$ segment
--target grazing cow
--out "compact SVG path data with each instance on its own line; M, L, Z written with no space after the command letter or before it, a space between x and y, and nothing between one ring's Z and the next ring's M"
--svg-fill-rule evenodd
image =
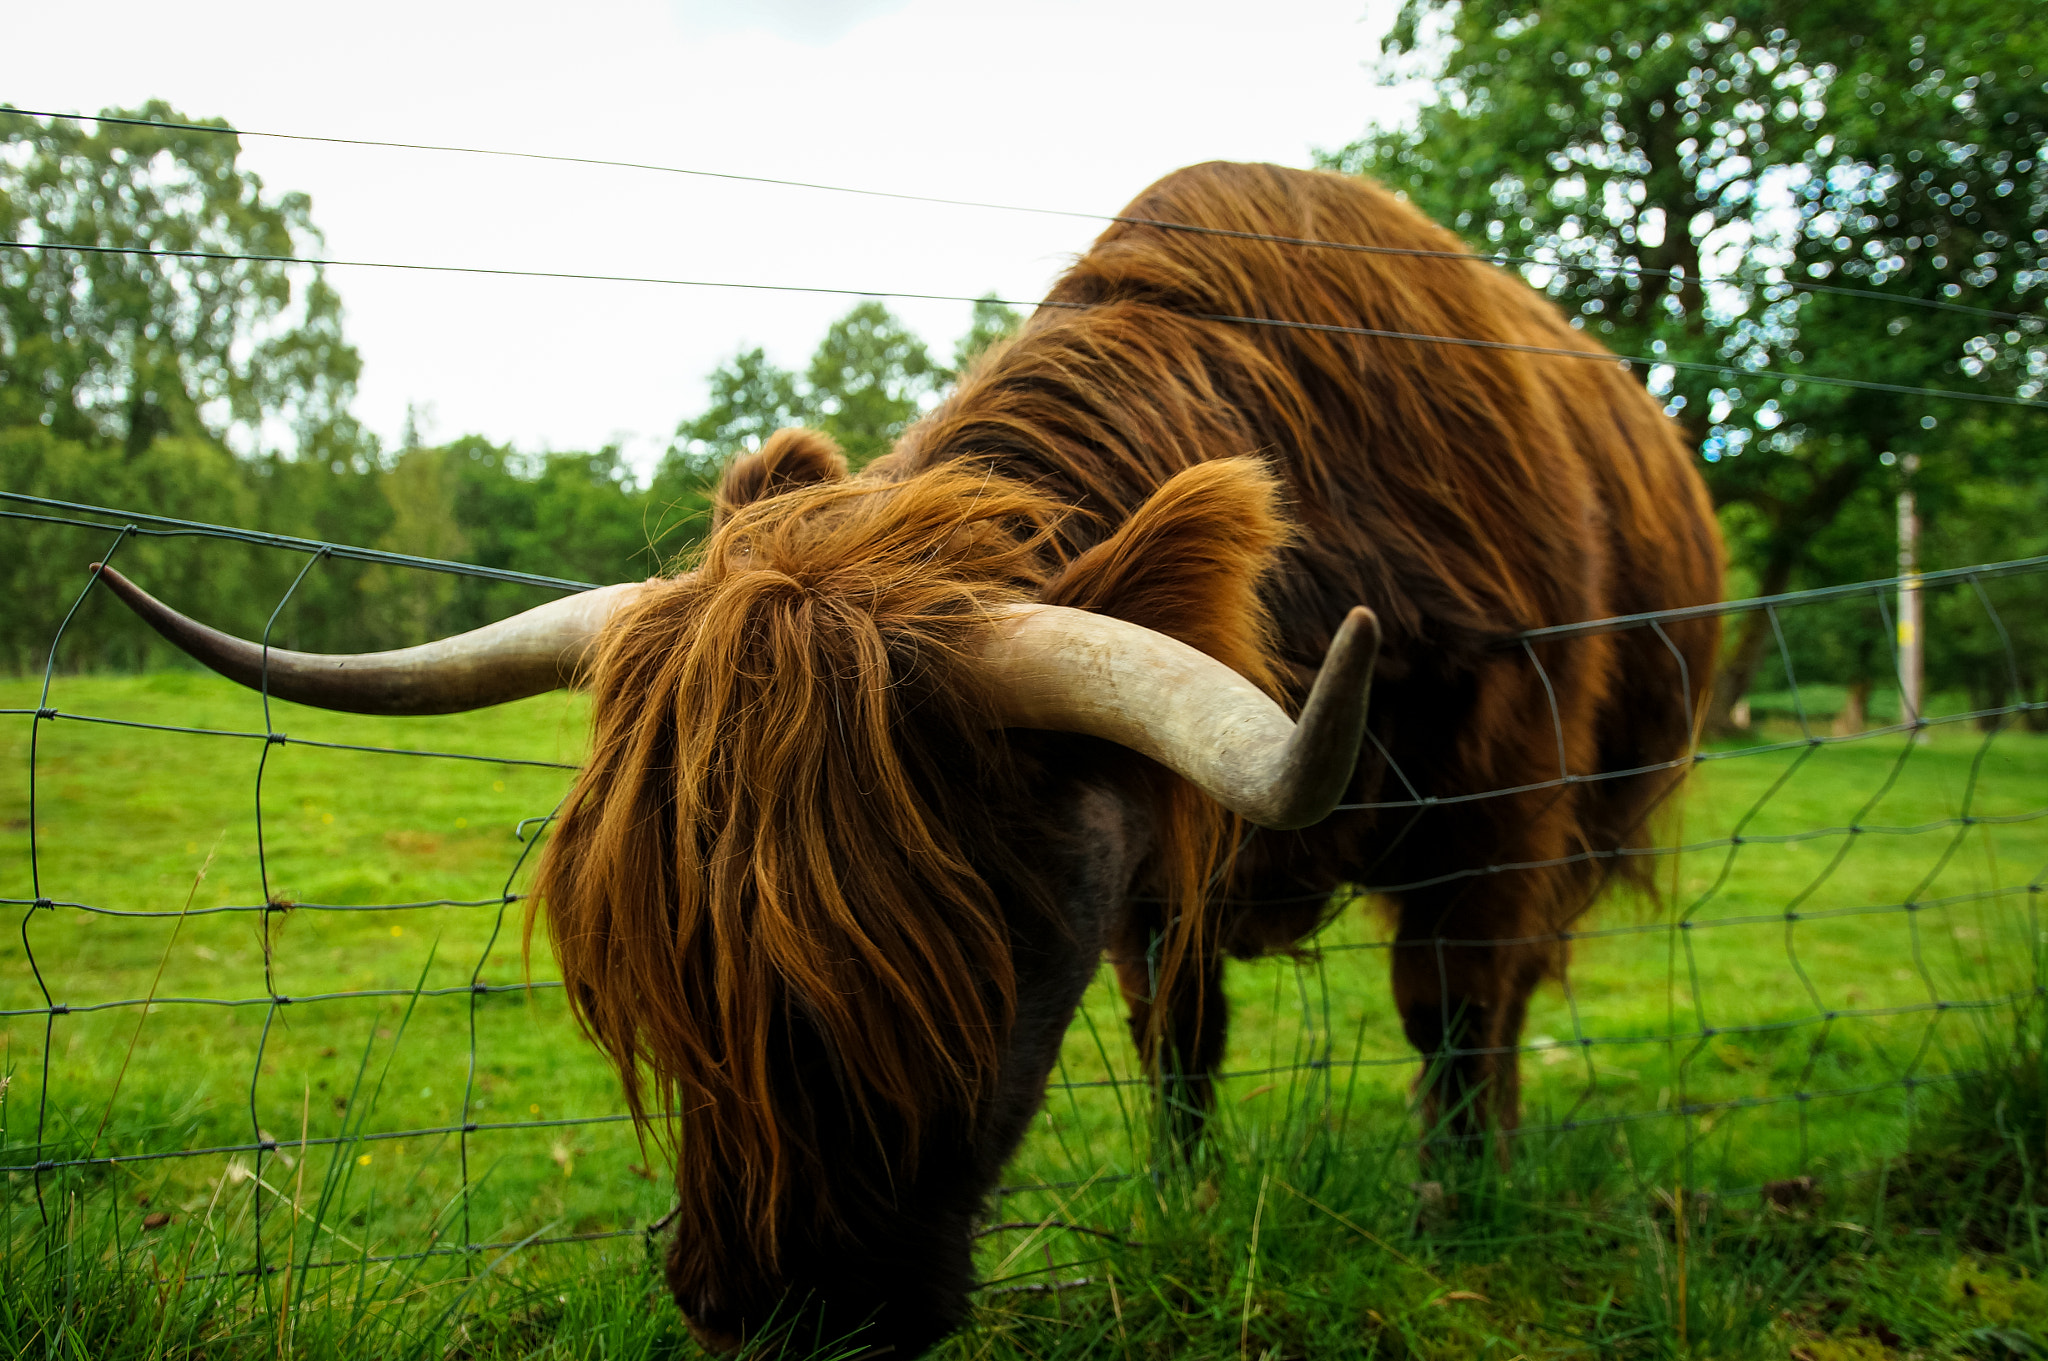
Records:
M1470 1145L1516 1121L1516 1044L1532 988L1565 965L1558 933L1589 905L1682 766L1717 637L1711 621L1519 644L1530 628L1712 602L1722 565L1713 514L1678 432L1636 380L1534 292L1371 183L1268 166L1209 164L1177 172L1146 191L1065 275L1015 339L986 357L883 458L853 476L825 436L784 430L728 470L696 570L565 600L460 639L359 659L268 653L270 693L348 709L438 713L583 681L594 690L594 744L547 849L535 887L578 1020L618 1067L634 1114L672 1142L680 1204L668 1282L700 1338L730 1346L780 1324L914 1354L958 1325L971 1291L970 1230L1033 1112L1083 989L1106 951L1128 996L1136 1042L1172 1090L1181 1138L1195 1138L1227 1033L1220 961L1299 944L1346 885L1391 885L1393 991L1409 1041L1428 1060L1424 1120ZM260 654L156 608L159 627L229 674L254 679Z

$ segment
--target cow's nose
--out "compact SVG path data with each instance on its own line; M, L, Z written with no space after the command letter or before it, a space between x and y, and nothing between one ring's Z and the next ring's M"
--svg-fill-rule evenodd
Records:
M686 1316L685 1320L692 1336L705 1350L718 1355L729 1355L738 1351L742 1343L742 1337L738 1334L704 1324Z

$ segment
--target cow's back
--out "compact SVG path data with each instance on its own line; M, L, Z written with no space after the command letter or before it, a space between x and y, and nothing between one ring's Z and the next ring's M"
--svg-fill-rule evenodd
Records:
M1361 602L1378 611L1386 631L1373 748L1362 762L1355 800L1467 794L1543 778L1655 764L1683 753L1717 636L1711 623L1574 640L1527 651L1506 641L1523 629L1710 602L1719 596L1721 557L1710 504L1680 433L1630 371L1569 325L1552 303L1381 187L1361 180L1271 166L1212 163L1177 171L1141 194L1057 284L1016 341L966 378L956 396L908 436L891 462L898 474L953 457L977 457L1060 494L1082 510L1067 532L1076 552L1106 534L1175 471L1209 458L1256 455L1283 475L1301 533L1267 587L1282 668L1298 703L1346 609ZM1446 854L1427 837L1390 856L1368 850L1380 819L1362 816L1308 837L1308 880L1426 873ZM1658 782L1605 781L1567 795L1581 832L1610 845L1632 837Z

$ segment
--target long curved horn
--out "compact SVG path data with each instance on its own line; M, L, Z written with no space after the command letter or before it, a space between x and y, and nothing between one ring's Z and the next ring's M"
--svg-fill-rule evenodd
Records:
M1378 618L1364 606L1352 609L1336 633L1298 723L1290 720L1273 700L1219 661L1173 638L1130 623L1066 606L1022 606L1005 615L983 657L1007 726L1085 733L1139 752L1174 771L1256 825L1281 831L1321 821L1341 799L1354 769L1365 726L1370 681L1380 642Z
M276 698L332 710L377 715L427 715L472 710L580 683L586 652L613 612L647 589L647 583L623 583L555 600L476 630L411 648L367 654L311 654L265 647L204 626L161 603L109 567L94 564L108 587L161 635L205 665L250 688L264 688Z

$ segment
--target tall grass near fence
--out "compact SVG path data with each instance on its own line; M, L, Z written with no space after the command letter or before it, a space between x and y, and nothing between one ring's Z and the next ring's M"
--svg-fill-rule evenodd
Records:
M942 1351L950 1357L1367 1356L1449 1358L1526 1355L1871 1358L1893 1355L2027 1357L2048 1341L2040 1151L2048 1143L2040 1009L1959 1030L1940 1057L1968 1079L1929 1090L1893 1128L1895 1143L1869 1164L1830 1179L1786 1178L1734 1194L1684 1180L1683 1155L1635 1126L1589 1126L1517 1141L1508 1160L1418 1164L1412 1141L1370 1138L1308 1083L1224 1107L1194 1163L1164 1162L1145 1177L1114 1179L1086 1152L1040 1134L1032 1143L1040 1168L1069 1182L1009 1199L980 1242L984 1287L970 1328ZM232 1271L234 1232L213 1216L138 1234L119 1199L75 1186L47 1230L25 1222L19 1197L12 1203L0 1291L0 1337L14 1354L113 1357L675 1357L697 1355L662 1293L652 1255L638 1240L572 1244L544 1254L496 1250L465 1266L430 1258L264 1275ZM285 1181L299 1235L316 1239L348 1212L346 1155L308 1160ZM1121 1138L1142 1146L1148 1122L1135 1106Z

